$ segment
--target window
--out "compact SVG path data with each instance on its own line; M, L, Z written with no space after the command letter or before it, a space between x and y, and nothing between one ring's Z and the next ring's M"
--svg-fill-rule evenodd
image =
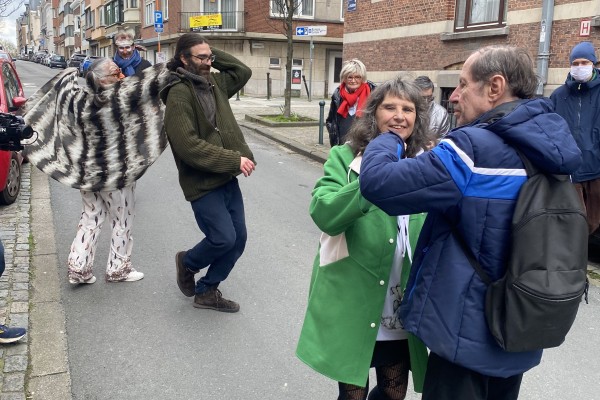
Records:
M507 6L507 0L457 0L456 8L455 31L490 28L495 28L504 26L506 20Z
M138 0L129 0L128 5L129 3L129 8L138 8Z
M120 22L120 18L119 1L114 1L105 5L105 21L106 25L112 25L118 22Z
M169 16L169 11L168 2L169 1L163 0L161 4L162 9L163 13L163 19L164 21L168 20Z
M3 66L2 75L3 73L4 89L6 96L7 104L10 110L14 106L13 102L13 98L20 95L19 90L18 84L14 74L8 64L4 64Z
M94 28L95 26L95 13L94 11L90 9L86 9L85 12L85 25L86 29Z
M65 27L65 36L68 37L74 37L74 26L70 25L70 26Z
M269 60L269 68L275 69L279 69L280 67L280 58L276 58L270 57Z
M237 30L237 0L222 0L218 1L214 0L201 0L203 15L216 14L221 14L222 18L222 29Z
M314 18L314 4L315 0L294 0L294 6L293 15L297 17L303 17ZM285 0L271 0L271 15L276 16L283 16L286 10L283 6Z
M344 21L345 9L345 0L341 0L341 11L340 20L343 21Z
M154 23L154 17L155 5L154 0L150 1L152 2L147 2L145 5L145 9L144 22L146 26L153 25Z
M106 24L106 12L105 7L100 6L97 10L98 10L100 21L99 26L105 26Z

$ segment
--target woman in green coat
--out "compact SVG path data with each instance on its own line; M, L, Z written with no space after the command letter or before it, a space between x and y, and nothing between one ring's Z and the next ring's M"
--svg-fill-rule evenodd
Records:
M322 231L319 250L314 262L306 314L296 353L301 360L320 373L338 381L339 393L338 400L367 400L369 368L375 367L378 385L369 394L369 399L405 399L408 383L408 371L412 370L415 391L421 392L428 352L423 344L403 330L397 316L397 312L409 272L416 241L424 220L424 215L389 216L361 196L358 183L362 153L371 140L382 133L390 131L402 137L407 145L407 156L412 157L425 150L429 140L427 107L418 88L409 80L400 77L380 85L371 93L362 117L356 120L348 134L349 144L333 147L324 166L324 176L318 180L312 194L310 213L314 221Z

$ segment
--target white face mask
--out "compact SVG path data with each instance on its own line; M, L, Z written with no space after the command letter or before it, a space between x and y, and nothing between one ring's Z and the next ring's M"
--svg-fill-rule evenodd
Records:
M586 65L582 66L571 66L570 73L573 79L580 82L584 82L589 80L592 76L593 70L593 65Z

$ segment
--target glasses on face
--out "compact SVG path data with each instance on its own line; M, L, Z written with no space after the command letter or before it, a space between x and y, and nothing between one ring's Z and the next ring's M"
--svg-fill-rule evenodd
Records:
M201 54L202 55L190 55L193 57L198 59L202 62L204 63L205 62L210 61L211 63L215 61L216 56L213 54L209 55L205 55Z
M434 96L432 95L428 96L422 96L423 99L428 103L432 102L434 100Z
M346 79L348 81L361 81L362 79L362 77L361 76L349 75L351 76L347 76Z
M113 77L118 79L121 75L122 73L121 69L117 69L117 70L109 74L100 77L102 78Z

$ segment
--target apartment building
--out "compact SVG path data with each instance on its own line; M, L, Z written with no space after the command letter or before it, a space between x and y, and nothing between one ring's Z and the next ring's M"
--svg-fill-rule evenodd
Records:
M543 80L540 92L547 96L564 81L568 72L570 50L576 43L589 39L600 51L600 0L583 1L571 0L424 0L417 2L410 0L349 0L346 4L344 39L344 59L358 58L364 61L369 72L369 78L375 81L389 79L399 72L406 72L415 76L428 75L436 84L436 98L444 105L458 81L459 71L469 54L480 47L492 44L505 44L523 47L528 50Z
M120 27L135 29L139 44L147 49L142 55L154 64L173 57L177 38L184 33L196 31L206 36L211 44L231 53L249 65L253 70L253 77L244 89L246 94L267 96L267 82L270 81L270 93L274 96L282 96L285 88L287 42L283 27L283 15L279 12L276 0L45 0L58 2L55 9L56 52L68 57L74 52L81 52L108 57L115 55L111 38ZM304 75L304 79L293 79L293 94L306 97L309 87L314 98L328 97L339 83L338 78L342 60L342 40L344 25L344 0L298 0L298 8L294 15L294 32L297 27L319 27L319 34L314 36L302 35L293 35L293 68L294 78ZM163 19L162 33L155 30L155 11L161 11ZM202 25L206 20L220 22L214 25ZM77 32L81 32L81 40L79 44Z

